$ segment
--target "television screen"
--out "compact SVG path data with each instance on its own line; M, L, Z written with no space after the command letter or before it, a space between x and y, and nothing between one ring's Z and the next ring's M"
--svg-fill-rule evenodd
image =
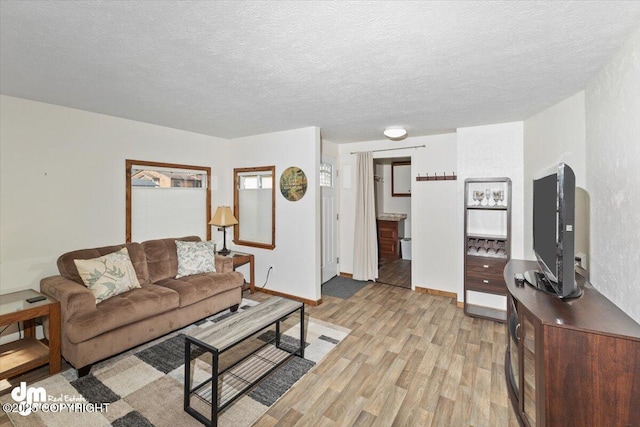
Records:
M556 251L558 215L557 206L557 175L552 174L534 181L533 244L535 251L549 269L547 273L553 275L552 280L557 283Z
M537 174L533 182L533 249L541 271L528 271L525 275L526 281L538 289L554 294L562 298L574 298L581 295L581 291L577 286L575 280L574 255L575 176L571 168L563 162L552 168Z

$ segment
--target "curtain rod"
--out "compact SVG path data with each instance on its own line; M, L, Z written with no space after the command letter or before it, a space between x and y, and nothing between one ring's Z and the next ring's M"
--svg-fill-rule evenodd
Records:
M386 149L370 150L372 152L377 152L390 151L404 149L408 149L412 148L416 149L419 148L423 148L427 146L423 144L424 145L409 146L405 147L391 148ZM355 154L359 152L357 152L352 152L349 154Z

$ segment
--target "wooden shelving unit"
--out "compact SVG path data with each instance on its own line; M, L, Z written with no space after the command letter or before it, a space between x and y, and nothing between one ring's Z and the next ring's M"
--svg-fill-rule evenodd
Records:
M470 316L490 319L502 322L506 321L506 311L484 306L470 302L469 292L499 295L506 295L506 287L503 276L503 270L511 255L511 179L504 178L470 178L465 180L464 225L464 313ZM494 192L501 192L502 200L494 198ZM482 198L473 197L475 191L483 194Z

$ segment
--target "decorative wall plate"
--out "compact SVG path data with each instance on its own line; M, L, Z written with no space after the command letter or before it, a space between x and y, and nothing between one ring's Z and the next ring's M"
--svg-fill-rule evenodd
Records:
M307 188L307 179L305 173L299 167L288 167L282 174L280 178L280 191L285 198L290 201L298 201L305 195Z

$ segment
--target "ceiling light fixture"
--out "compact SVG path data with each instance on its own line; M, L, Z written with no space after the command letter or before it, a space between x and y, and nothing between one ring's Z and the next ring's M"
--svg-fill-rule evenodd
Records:
M395 127L393 128L387 128L384 130L384 134L388 139L395 140L401 140L407 137L407 133L406 129L399 127Z

